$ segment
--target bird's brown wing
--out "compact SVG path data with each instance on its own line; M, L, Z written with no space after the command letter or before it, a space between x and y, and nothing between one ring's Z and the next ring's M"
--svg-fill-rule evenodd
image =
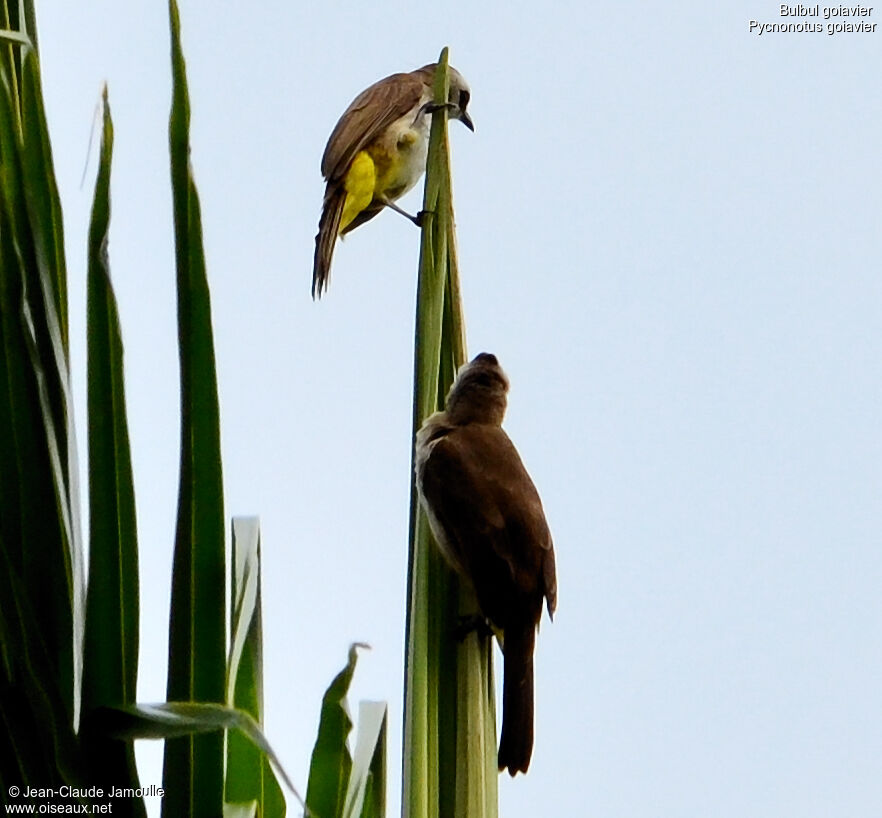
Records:
M385 78L372 85L356 97L338 121L327 143L321 165L323 177L329 181L339 180L345 173L354 156L387 127L417 105L423 93L425 86L419 75L412 73L398 73Z
M553 611L556 588L552 540L538 493L510 439L499 426L471 424L454 428L436 442L423 468L421 483L423 494L448 541L473 583L484 614L500 627L522 615L537 619L542 598L548 599L549 611Z

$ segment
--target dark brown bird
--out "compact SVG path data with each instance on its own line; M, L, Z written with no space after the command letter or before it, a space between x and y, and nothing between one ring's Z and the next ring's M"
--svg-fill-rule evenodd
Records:
M507 403L508 380L494 355L483 353L461 368L447 397L445 410L427 418L416 437L416 475L419 492L437 543L451 566L473 587L482 613L500 637L504 655L503 720L498 756L499 770L507 769L511 775L528 770L533 746L533 658L535 634L544 601L552 618L556 605L556 579L554 551L540 498L512 442L501 426Z

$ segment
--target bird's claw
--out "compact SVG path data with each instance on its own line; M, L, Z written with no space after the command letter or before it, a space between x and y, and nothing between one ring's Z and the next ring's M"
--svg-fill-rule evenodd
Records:
M480 637L489 637L493 635L493 631L486 619L479 614L472 614L459 617L457 626L454 630L454 635L458 642L463 642L470 633L474 632Z
M445 109L449 111L455 110L458 106L451 102L443 103L437 103L431 102L424 105L424 110L428 113L433 113Z

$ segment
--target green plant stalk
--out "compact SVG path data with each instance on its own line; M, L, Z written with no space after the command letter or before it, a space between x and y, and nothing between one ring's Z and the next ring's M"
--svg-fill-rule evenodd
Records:
M477 611L475 601L450 570L434 544L425 514L420 508L412 471L404 716L402 814L406 818L435 818L452 815L464 818L491 818L497 814L497 776L495 760L495 719L491 643L474 635L458 643L453 634L458 615ZM458 368L467 360L455 241L446 109L433 113L423 208L430 215L422 231L415 338L413 438L427 416L441 407ZM435 84L435 102L446 103L449 80L446 47L439 58Z

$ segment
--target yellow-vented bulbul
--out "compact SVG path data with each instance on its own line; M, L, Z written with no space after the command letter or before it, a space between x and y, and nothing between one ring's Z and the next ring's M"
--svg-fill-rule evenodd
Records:
M506 408L508 381L495 356L483 352L461 368L447 397L445 410L429 416L417 434L415 463L418 489L436 541L448 562L474 590L482 613L499 637L504 652L503 719L497 765L511 774L528 771L533 745L533 656L535 635L544 602L551 618L556 606L556 576L553 546L540 497L517 452L501 425Z
M400 209L394 202L414 186L425 170L430 120L428 114L437 109L433 102L433 85L436 66L432 63L409 73L397 73L376 82L356 97L340 118L327 143L321 163L321 172L327 183L315 249L312 288L313 299L327 289L333 251L337 238L370 220L385 207L390 207L419 224L419 219ZM472 131L474 127L466 109L470 98L469 87L460 74L450 66L448 104L449 116L460 120Z

